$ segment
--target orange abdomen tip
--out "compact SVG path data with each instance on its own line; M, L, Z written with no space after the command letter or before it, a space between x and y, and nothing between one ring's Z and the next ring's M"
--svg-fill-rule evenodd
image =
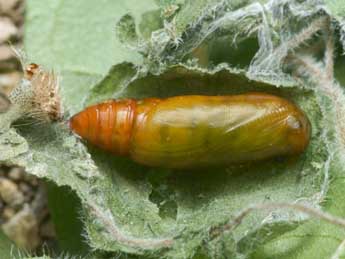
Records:
M135 105L135 101L129 99L117 101L113 100L95 105L89 107L75 115L70 119L69 124L70 128L78 135L92 144L106 150L122 155L128 154L129 148L129 144L134 117Z

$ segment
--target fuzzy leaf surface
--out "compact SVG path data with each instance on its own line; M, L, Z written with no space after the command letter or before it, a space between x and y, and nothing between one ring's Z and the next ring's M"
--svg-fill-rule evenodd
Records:
M156 257L189 258L193 257L250 256L257 258L309 258L310 251L329 256L341 238L343 230L320 222L306 221L306 215L286 210L253 213L234 231L211 240L209 233L210 228L221 226L248 205L270 201L303 202L311 206L323 208L340 216L344 216L341 196L344 168L340 158L332 155L338 144L334 137L332 101L308 86L297 84L279 66L285 52L280 46L313 19L323 5L317 4L310 6L300 1L291 1L287 14L290 22L299 26L285 26L280 23L280 1L271 7L264 1L196 1L123 1L52 1L29 1L27 5L26 50L30 59L60 72L62 79L61 86L65 108L72 114L89 104L111 98L124 98L164 97L186 94L230 94L251 91L261 91L276 94L292 100L308 114L313 130L310 146L304 155L296 159L280 161L273 160L253 165L209 170L180 171L148 168L134 163L127 158L117 157L91 147L87 147L63 125L51 125L11 129L21 145L10 144L8 156L0 162L24 166L29 173L48 179L59 185L69 186L81 200L84 225L90 246L103 251L131 253ZM116 23L125 15L120 27L121 42L133 49L125 49L115 37ZM144 65L138 68L143 59L133 48L144 54ZM174 14L170 16L167 9L174 5ZM227 42L236 41L238 48ZM158 4L162 8L159 16ZM326 198L329 202L320 204ZM307 241L309 249L304 248Z

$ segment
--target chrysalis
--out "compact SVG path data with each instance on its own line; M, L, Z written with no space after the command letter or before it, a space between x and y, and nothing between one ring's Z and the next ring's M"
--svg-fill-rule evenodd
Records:
M262 160L279 156L297 155L303 152L309 143L311 127L308 118L296 105L280 97L262 93L248 93L239 95L223 96L203 96L197 95L179 96L163 99L154 98L139 100L130 99L118 100L112 100L89 107L70 118L70 127L78 135L92 144L119 155L127 155L137 162L145 165L172 168L190 168L225 165Z

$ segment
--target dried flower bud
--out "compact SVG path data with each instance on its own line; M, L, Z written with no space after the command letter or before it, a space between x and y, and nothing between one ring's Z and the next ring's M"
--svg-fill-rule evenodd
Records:
M42 69L40 65L34 64L29 64L26 69L26 76L30 82L33 93L32 102L32 111L36 111L38 116L46 121L57 121L62 119L62 115L61 102L59 92L59 81L57 75L52 71L46 71Z
M62 120L63 115L59 91L59 83L58 76L52 71L48 71L44 69L39 65L34 63L27 64L23 54L17 51L16 52L19 57L23 67L24 76L20 83L14 89L9 95L9 98L11 102L19 107L22 113L20 117L24 115L32 117L41 121L49 122Z

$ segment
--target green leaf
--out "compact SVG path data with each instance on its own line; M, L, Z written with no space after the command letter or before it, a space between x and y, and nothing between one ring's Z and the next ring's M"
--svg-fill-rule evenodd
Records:
M138 165L126 158L117 157L85 145L70 132L65 125L54 124L37 127L20 127L17 132L27 140L21 142L27 149L16 150L16 143L10 143L7 148L11 154L0 162L20 164L30 173L50 180L60 186L68 186L81 200L84 226L90 246L101 251L173 258L210 257L235 257L274 258L278 257L307 258L312 253L329 256L341 238L343 230L310 220L304 214L278 209L270 212L260 211L250 214L236 230L212 238L209 230L222 226L244 208L252 204L271 201L302 202L315 207L322 207L343 217L341 193L342 187L343 161L333 152L339 149L339 142L335 136L333 101L307 83L296 83L281 65L288 52L284 44L305 29L308 24L326 16L318 11L325 7L316 0L313 6L300 2L271 5L254 1L159 1L161 11L153 1L95 1L50 1L42 2L28 2L26 34L26 50L30 59L59 71L62 77L61 87L65 107L72 114L89 104L111 98L124 98L164 97L185 94L230 94L251 91L261 91L276 94L292 100L308 114L313 128L311 143L306 153L298 158L282 161L273 160L251 165L218 169L186 171L155 169ZM142 58L132 50L124 49L115 38L115 24L124 16L116 30L122 41L143 53ZM175 10L167 16L169 7ZM232 42L241 45L237 48Z
M60 249L74 255L85 256L90 250L83 235L83 226L80 217L79 212L81 208L80 202L78 198L67 186L62 187L58 187L53 183L49 182L47 183L48 197L48 204L49 210L51 214L58 240Z
M337 18L341 18L341 19L345 17L345 8L342 1L338 0L325 0L325 3L332 15Z
M7 131L0 135L0 161L6 162L7 161L11 161L11 159L14 159L19 155L26 153L29 149L27 143L23 137L17 134L15 130L11 129Z
M141 59L137 53L126 50L115 37L115 28L117 23L122 16L130 11L140 24L142 14L158 9L153 0L139 1L132 0L123 2L117 1L105 1L97 2L90 0L80 0L69 2L49 0L43 3L35 1L28 3L27 8L25 32L27 39L25 43L25 50L29 58L39 64L52 68L60 73L64 103L71 113L81 109L82 100L93 85L106 74L108 70L113 64L124 60L138 63Z
M19 249L12 243L2 231L0 231L0 253L3 258L21 258L19 257L21 253Z
M220 67L211 72L203 69L193 69L183 66L175 66L158 76L143 74L141 78L137 73L134 80L128 80L118 79L119 75L129 75L121 72L127 65L127 70L132 67L128 64L121 64L113 67L108 76L93 89L87 103L90 104L101 100L107 97L131 97L142 98L155 96L162 97L187 94L231 94L250 91L263 91L287 97L300 105L309 115L313 125L314 143L304 158L293 162L286 161L285 163L272 161L261 163L259 167L234 168L214 171L180 172L169 171L168 175L152 182L162 171L150 169L146 181L153 187L149 199L153 202L158 200L158 214L161 215L165 209L159 206L162 201L169 202L168 196L176 196L173 206L177 207L178 215L170 209L170 215L165 219L174 224L173 228L175 232L183 225L183 232L180 233L182 240L176 239L176 250L173 255L182 249L179 245L183 243L185 248L184 253L193 252L208 235L205 231L209 226L220 224L228 219L232 215L231 211L238 211L245 205L266 201L277 201L281 200L292 201L302 198L309 199L318 192L320 187L317 182L321 183L326 168L321 169L318 173L315 173L315 165L323 165L327 159L327 150L322 148L323 144L320 138L322 119L318 110L316 100L312 92L304 91L297 88L277 88L271 85L254 81L249 82L242 71ZM236 239L247 239L239 243L254 243L249 252L256 246L257 234L242 235L250 226L255 230L255 222L260 222L262 216L254 215L234 233ZM275 221L278 226L269 230L278 229L277 233L281 234L294 228L291 224L279 222L285 217L283 213L280 219L279 212ZM129 82L126 87L119 87L120 82ZM242 253L248 253L246 248L238 248ZM112 157L108 157L103 163L110 163ZM115 176L122 171L112 171ZM149 218L145 218L144 222L150 222ZM141 197L148 197L144 193ZM261 238L261 243L266 239ZM157 192L161 197L157 198ZM176 217L176 221L170 221ZM190 238L193 232L194 238ZM278 183L284 182L283 186ZM165 190L162 195L161 189Z

